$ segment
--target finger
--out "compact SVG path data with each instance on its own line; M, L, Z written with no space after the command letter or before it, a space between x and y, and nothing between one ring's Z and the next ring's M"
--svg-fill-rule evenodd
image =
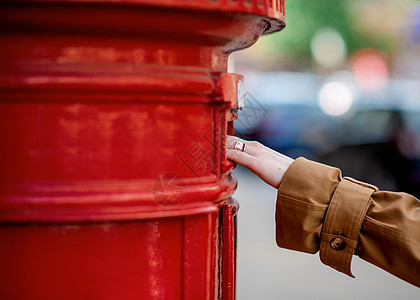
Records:
M229 149L233 150L236 142L241 142L245 144L246 146L243 152L245 152L251 155L255 155L254 156L258 155L260 146L261 146L258 142L252 141L248 141L237 137L231 136L227 136L227 140L226 145L227 149ZM239 150L234 150L237 151L242 152Z
M248 153L235 150L228 149L226 150L227 158L235 162L245 166L249 168L250 169L254 169L257 164L258 159L256 157L249 154Z
M258 142L245 140L234 136L229 136L228 134L226 145L227 149L233 149L236 142L237 141L242 142L246 144L246 147L245 152L254 156L261 158L265 158L270 157L274 159L278 158L282 159L286 158L284 157L286 156L276 151L269 148Z
M229 136L228 134L226 142L226 147L229 149L233 149L236 142L239 141L244 143L248 142L247 141L240 138L233 136Z

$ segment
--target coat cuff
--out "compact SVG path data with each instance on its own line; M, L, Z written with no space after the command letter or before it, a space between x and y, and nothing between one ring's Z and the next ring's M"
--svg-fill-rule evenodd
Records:
M320 254L320 258L323 263L332 267L335 269L348 275L354 277L351 271L351 260L357 246L361 227L367 211L372 201L371 196L373 192L379 190L374 186L360 182L354 179L348 177L344 177L337 186L327 211L321 236Z
M361 226L367 210L371 202L371 195L377 188L347 177L341 178L341 170L301 158L297 158L288 169L279 187L276 210L276 236L277 244L281 247L304 252L313 253L320 251L320 258L323 263L351 276L350 266L353 253L357 246Z

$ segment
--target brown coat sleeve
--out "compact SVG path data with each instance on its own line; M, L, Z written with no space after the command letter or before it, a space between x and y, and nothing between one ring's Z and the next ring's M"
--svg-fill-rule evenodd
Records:
M277 244L281 247L311 253L320 252L320 257L322 262L340 271L352 276L350 269L352 255L354 254L408 282L420 287L420 201L413 196L403 193L388 192L378 191L376 187L347 177L342 178L340 170L299 157L288 169L279 187L276 211L276 236Z

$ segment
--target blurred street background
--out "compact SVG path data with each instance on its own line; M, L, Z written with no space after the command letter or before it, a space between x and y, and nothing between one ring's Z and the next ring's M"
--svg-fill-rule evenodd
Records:
M274 149L294 158L301 156L342 168L343 174L377 185L380 189L407 192L420 198L420 1L408 0L393 1L383 0L322 0L318 1L286 0L286 27L282 32L264 36L252 47L232 54L229 63L229 71L245 75L245 106L239 113L239 118L235 123L236 135L248 139L257 140ZM242 167L238 167L235 173L238 178L239 186L235 196L241 203L239 215L238 274L238 299L334 299L338 297L342 299L420 299L420 290L407 284L355 257L352 267L357 279L351 279L323 265L317 255L313 256L277 248L274 237L274 213L276 192Z

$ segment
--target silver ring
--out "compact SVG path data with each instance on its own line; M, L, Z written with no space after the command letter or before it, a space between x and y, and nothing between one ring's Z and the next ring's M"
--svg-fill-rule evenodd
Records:
M236 141L234 145L233 149L236 150L243 152L245 152L246 148L246 143L244 143L240 141Z

